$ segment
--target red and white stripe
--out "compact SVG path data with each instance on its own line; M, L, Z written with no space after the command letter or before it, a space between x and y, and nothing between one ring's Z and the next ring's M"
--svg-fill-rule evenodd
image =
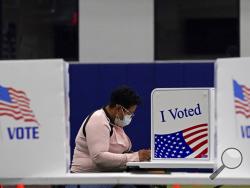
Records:
M243 85L241 85L242 91L243 89L243 94L245 99L244 101L237 98L235 98L235 104L236 114L240 114L246 117L246 118L250 118L250 88L247 87Z
M30 99L26 96L25 92L16 90L12 88L8 88L8 90L12 103L11 103L4 101L0 101L0 116L8 116L13 118L16 120L22 120L26 122L34 122L38 123L33 112L30 108Z
M207 155L208 151L208 124L200 124L186 129L181 132L183 132L183 136L188 145L192 148L193 152L192 154L187 157L188 158L202 158L203 155Z

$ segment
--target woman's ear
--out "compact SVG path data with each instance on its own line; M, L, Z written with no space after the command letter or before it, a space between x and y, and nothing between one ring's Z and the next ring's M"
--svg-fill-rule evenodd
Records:
M122 107L121 106L121 105L116 104L116 107L117 111L120 111Z
M115 112L118 113L119 113L120 109L120 106L116 104L115 108Z
M119 117L119 118L123 118L124 113L122 107L122 106L117 104L115 108L116 115L117 113Z

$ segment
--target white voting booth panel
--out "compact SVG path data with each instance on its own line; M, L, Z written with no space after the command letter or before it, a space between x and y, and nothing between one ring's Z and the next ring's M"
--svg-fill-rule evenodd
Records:
M226 168L217 176L220 177L230 176L238 177L247 176L250 178L250 107L250 76L249 72L250 68L250 58L230 58L226 59L218 59L216 62L216 95L217 139L218 146L217 159L218 168L223 163L230 168ZM235 148L233 153L223 152L229 148ZM232 149L227 151L233 151ZM228 169L233 168L235 169Z
M207 167L213 168L214 154L214 118L213 114L214 100L214 90L211 88L178 88L174 89L166 88L158 88L153 90L151 96L151 127L152 131L151 142L151 148L153 149L152 156L153 161L167 161L170 163L181 163L185 169L185 163L192 168L209 168Z
M62 60L20 60L16 61L0 61L0 160L0 178L23 177L37 177L64 174L68 171L69 153L68 132L69 134L68 119L69 112L68 105L68 65Z
M170 169L191 168L202 169L200 168L210 169L214 168L214 92L214 88L175 88L177 89L169 88L157 88L152 91L151 96L151 162L145 162L135 163L131 162L126 165L131 166L138 166L142 168L165 168Z

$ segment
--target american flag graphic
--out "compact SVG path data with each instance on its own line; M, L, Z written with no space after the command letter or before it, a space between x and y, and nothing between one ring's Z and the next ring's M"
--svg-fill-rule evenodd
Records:
M16 120L22 120L25 122L34 122L38 124L38 123L33 112L30 108L30 100L23 91L14 89L15 88L8 87L10 88L0 86L0 116L7 116L12 118Z
M244 85L240 85L236 80L233 80L234 95L235 111L236 114L240 114L247 118L250 118L250 88Z
M155 134L155 148L154 157L157 158L207 158L208 156L208 124L199 124L180 131L174 133L161 135L159 134Z

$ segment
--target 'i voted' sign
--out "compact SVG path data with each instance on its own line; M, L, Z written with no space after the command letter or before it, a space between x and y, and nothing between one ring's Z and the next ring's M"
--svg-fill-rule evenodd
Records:
M209 116L210 94L210 89L170 89L160 88L152 91L151 102L152 132L153 158L156 159L182 159L186 158L193 159L209 159L209 148L210 120Z

